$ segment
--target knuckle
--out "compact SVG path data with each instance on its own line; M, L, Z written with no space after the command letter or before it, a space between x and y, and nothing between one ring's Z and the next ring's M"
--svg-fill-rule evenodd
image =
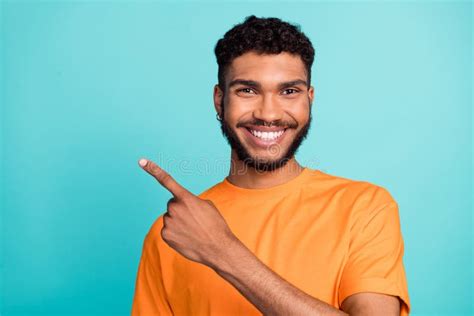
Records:
M175 209L171 206L169 208L168 206L167 214L168 212L168 217L171 218L175 216L176 214L176 213Z
M165 227L167 224L168 219L169 221L169 213L167 212L166 211L163 215L163 226Z
M167 208L168 208L175 203L176 203L176 199L173 197L169 199L167 203Z
M167 173L163 171L158 173L158 180L163 183L167 183L171 180L171 176Z
M168 238L168 230L166 228L162 228L161 232L161 236L163 240L167 240Z
M184 192L183 193L180 197L180 201L181 200L184 202L189 202L193 200L191 196L190 196Z
M173 199L170 199L167 204L167 213L169 217L171 217L175 215L176 211L177 202Z
M155 164L149 163L147 163L146 167L151 173L156 174L158 171Z

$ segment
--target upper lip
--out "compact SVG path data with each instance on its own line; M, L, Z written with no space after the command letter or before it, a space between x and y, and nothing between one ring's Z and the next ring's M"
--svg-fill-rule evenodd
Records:
M244 126L244 127L249 129L258 131L263 132L274 132L283 131L287 128L285 127L280 127L276 126L272 127L264 126L246 125L248 126Z

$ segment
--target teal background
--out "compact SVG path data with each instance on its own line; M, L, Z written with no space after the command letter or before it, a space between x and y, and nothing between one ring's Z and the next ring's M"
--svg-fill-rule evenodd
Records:
M156 160L190 190L197 194L224 178L228 171L229 148L219 130L212 102L212 89L217 80L217 66L212 49L223 33L250 14L279 17L300 25L313 42L316 52L312 84L316 87L312 130L297 155L300 163L339 176L370 181L387 188L398 202L406 253L404 258L413 315L473 315L472 164L472 2L223 2L42 1L2 1L1 6L1 277L1 315L129 315L143 239L154 220L163 212L170 194L136 165L141 156Z

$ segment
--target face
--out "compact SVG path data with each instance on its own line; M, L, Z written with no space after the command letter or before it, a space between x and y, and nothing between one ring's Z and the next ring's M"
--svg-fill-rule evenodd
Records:
M216 110L222 118L221 125L222 132L239 159L247 166L260 171L273 171L285 165L294 155L309 131L311 120L311 106L314 95L314 88L306 86L307 78L304 64L299 56L284 52L279 54L263 55L252 52L248 52L234 59L226 74L226 89L225 93L216 85L214 89L214 101Z

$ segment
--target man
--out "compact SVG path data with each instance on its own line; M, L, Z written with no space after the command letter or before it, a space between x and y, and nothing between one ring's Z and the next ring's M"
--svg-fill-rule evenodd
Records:
M221 128L231 147L231 169L226 178L197 196L187 190L151 160L141 159L138 164L174 195L167 204L167 212L155 221L144 240L142 256L138 270L131 315L408 315L410 306L403 261L404 246L400 226L397 203L386 189L368 182L351 180L301 166L293 156L309 131L314 90L310 83L314 50L308 38L295 26L276 18L259 18L250 15L244 22L233 27L217 43L215 51L219 67L218 84L214 88L214 102Z

